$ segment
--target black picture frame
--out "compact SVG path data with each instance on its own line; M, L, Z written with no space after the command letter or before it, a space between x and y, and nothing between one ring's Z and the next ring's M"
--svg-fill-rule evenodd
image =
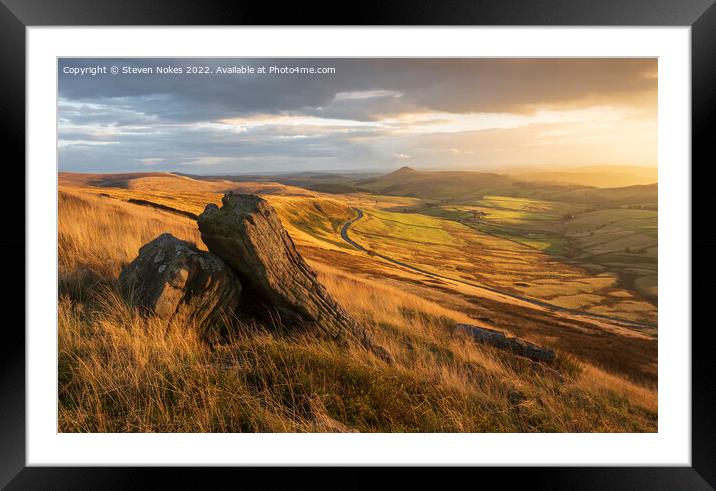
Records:
M716 7L713 0L642 0L442 1L398 1L366 2L349 9L330 9L324 4L245 2L226 3L191 0L147 0L139 1L85 0L0 0L0 117L5 160L3 175L6 186L16 190L4 193L5 227L10 227L0 241L3 257L8 258L5 273L15 283L5 291L7 311L16 311L25 322L19 306L28 294L15 278L25 277L18 257L23 250L24 264L33 259L25 253L25 213L18 212L18 202L32 199L32 191L17 183L26 181L20 164L25 158L25 28L29 26L200 25L434 25L635 26L691 26L692 109L692 224L710 224L709 205L701 192L701 204L696 199L698 187L709 185L706 175L713 146L709 125L716 103ZM479 468L480 479L494 477L503 482L558 489L716 489L716 408L713 403L716 386L712 373L710 324L692 324L692 467L645 467L525 468L519 469ZM9 314L5 318L0 359L0 485L13 489L108 489L149 486L146 474L155 474L166 485L179 480L184 487L200 483L207 488L207 478L225 479L232 469L194 470L181 469L73 468L26 467L25 418L25 338L19 322L11 322ZM705 252L716 245L713 227L706 225L699 230L699 239L691 238L693 250L701 246ZM693 251L692 262L699 259L698 278L709 278L714 263L704 253ZM704 306L711 288L698 289L692 286L692 319L698 299ZM266 470L241 469L242 479L259 478ZM305 470L293 469L292 481L305 476ZM420 479L423 472L415 471L411 476ZM693 179L694 170L703 179ZM690 326L679 326L686 334Z

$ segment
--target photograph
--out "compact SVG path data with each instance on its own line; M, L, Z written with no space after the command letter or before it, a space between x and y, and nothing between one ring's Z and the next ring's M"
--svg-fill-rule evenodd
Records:
M466 57L224 58L57 58L57 433L658 433L658 57L470 58Z
M59 58L58 63L58 432L657 432L658 247L657 224L657 60L652 58L156 58Z

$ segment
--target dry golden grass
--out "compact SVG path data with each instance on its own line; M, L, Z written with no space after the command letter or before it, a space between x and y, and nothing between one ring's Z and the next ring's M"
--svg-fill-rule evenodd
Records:
M200 244L194 221L184 217L83 193L80 189L60 191L59 216L60 297L59 302L59 431L68 432L404 431L543 432L657 431L656 392L562 354L548 367L474 343L452 332L454 322L480 323L459 312L373 279L351 276L333 266L312 261L321 281L342 305L354 315L396 359L390 366L360 346L341 346L308 333L294 334L270 332L262 326L226 319L233 333L228 339L200 339L188 320L178 318L169 323L142 314L118 293L116 277L123 264L134 258L140 246L165 231Z
M155 173L101 174L59 173L59 185L86 187L91 185L100 188L111 189L115 191L123 189L139 193L147 193L166 194L167 189L178 195L209 194L222 194L231 189L236 193L314 196L315 193L299 187L285 185L275 182L240 182L218 179L196 179L186 176L162 172Z
M58 216L59 269L61 275L88 269L96 273L112 277L117 276L122 266L135 258L140 247L162 233L168 232L179 238L196 243L200 248L204 248L195 221L185 217L167 212L161 212L145 207L68 188L60 187L58 194L59 207Z

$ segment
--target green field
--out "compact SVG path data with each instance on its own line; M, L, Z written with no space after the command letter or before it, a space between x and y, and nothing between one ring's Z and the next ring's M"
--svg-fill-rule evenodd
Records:
M595 272L613 273L623 286L633 289L654 303L658 295L657 283L658 249L658 212L653 210L635 209L626 207L595 209L592 205L556 202L536 199L489 195L479 200L471 200L469 204L438 205L430 203L414 208L416 212L462 223L481 232L503 238L569 261Z
M395 212L363 208L365 216L350 228L351 237L369 250L432 273L551 303L557 306L597 313L607 312L626 319L655 322L657 307L622 287L618 272L598 264L590 269L582 266L579 260L566 262L550 252L564 249L571 237L560 230L564 213L574 210L573 206L542 201L491 196L479 205L414 208L423 213ZM476 223L470 222L471 210L477 208L494 210ZM549 231L540 234L529 230Z
M628 173L633 182L654 183L611 187L598 187L582 184L530 181L527 174L511 176L484 172L424 172L405 167L389 174L369 178L329 176L330 182L340 184L338 191L353 190L348 200L355 206L374 211L354 229L377 251L387 250L406 259L417 257L426 268L437 268L462 277L479 278L486 283L499 276L506 278L529 269L521 267L523 260L509 257L516 252L533 261L532 252L540 252L537 261L545 261L542 256L547 255L557 260L556 270L567 264L593 275L605 274L616 279L617 286L633 291L656 307L658 296L658 187L655 181L655 171L624 167L614 168L595 166L585 169L605 184L623 179ZM301 184L310 187L324 182L320 175L303 176ZM506 271L487 274L483 271L509 265ZM482 259L498 256L499 260L491 265ZM474 252L484 247L491 252L481 255ZM426 221L418 216L429 217L437 221ZM401 247L413 248L409 252L401 251ZM425 245L418 251L414 250L419 243ZM465 227L479 233L467 233ZM383 216L378 212L393 212Z
M266 198L276 210L284 225L295 238L296 242L300 244L309 243L318 243L327 248L350 249L351 247L340 238L340 230L344 223L355 216L354 210L341 201L329 199L286 196L266 196Z

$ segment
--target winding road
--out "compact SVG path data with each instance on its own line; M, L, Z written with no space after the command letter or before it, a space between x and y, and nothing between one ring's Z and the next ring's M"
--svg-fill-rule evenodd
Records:
M640 330L645 328L656 329L656 325L648 323L623 319L562 307L542 301L502 291L486 286L459 279L448 277L427 271L371 250L371 255L378 257L388 262L402 267L422 275L436 279L463 284L492 294L530 304L554 312L559 312L582 318L590 318L595 320L606 321L620 326ZM356 217L346 222L341 229L341 236L343 240L356 249L363 252L369 252L367 249L349 237L348 233L350 226L364 217L363 210L353 207L357 214Z
M357 208L352 208L358 213L356 217L346 222L343 226L341 230L341 236L348 244L361 251L366 252L368 251L359 244L352 240L348 235L348 230L351 225L365 216L361 210Z

